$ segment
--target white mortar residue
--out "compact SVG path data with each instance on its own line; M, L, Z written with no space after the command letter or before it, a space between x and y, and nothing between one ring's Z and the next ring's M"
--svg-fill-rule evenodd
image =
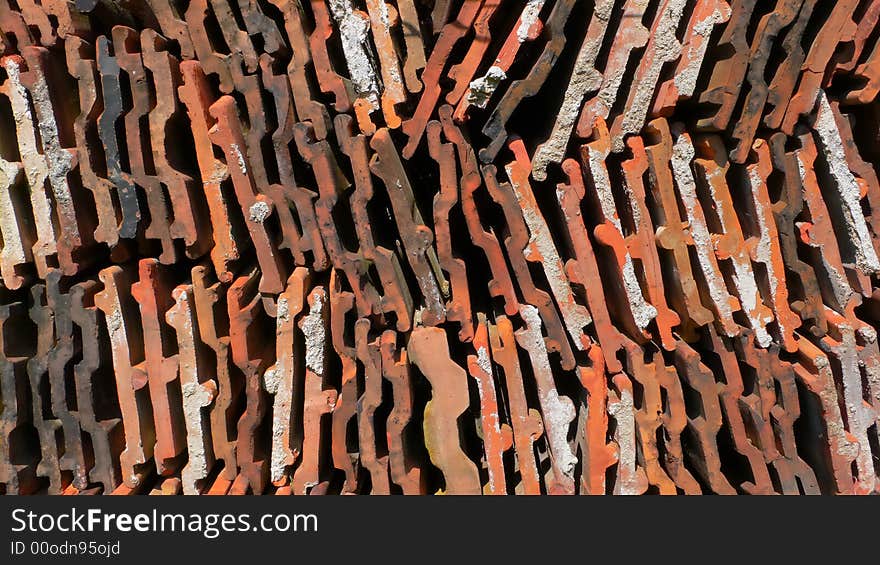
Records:
M520 17L520 22L517 31L517 38L520 43L525 42L528 38L529 29L537 22L540 12L544 5L546 0L528 0L527 4L524 9Z
M747 255L745 245L744 245L729 256L734 271L733 279L743 310L749 320L749 324L755 333L755 339L760 347L768 347L773 340L766 329L766 324L773 320L771 316L761 315L761 302L758 288L751 265L750 259ZM715 184L707 182L712 198L715 202L717 214L725 233L729 233L740 230L739 225L731 226L728 224L736 221L736 217L732 210L727 210L722 199L718 197ZM722 174L721 169L713 169L710 174L714 176ZM720 182L725 182L723 178Z
M690 233L697 251L698 260L706 280L710 296L722 319L731 319L732 313L729 297L723 278L718 271L713 260L714 254L714 247L711 236L703 218L696 192L696 185L690 166L695 154L694 148L687 135L681 135L674 145L671 164L678 189L685 207L690 227Z
M563 317L563 321L577 348L582 350L584 346L580 337L584 328L593 321L586 308L576 303L570 284L565 274L564 266L553 241L551 234L544 218L534 206L533 199L522 192L529 189L516 181L511 167L507 165L506 169L518 202L521 206L524 219L530 233L530 240L524 252L526 259L536 261L535 252L540 255L541 264Z
M240 171L242 175L247 175L247 167L245 159L243 153L238 145L233 142L230 147L235 157Z
M355 11L349 0L329 0L330 9L339 29L342 46L352 83L358 96L368 101L374 110L379 108L379 93L380 89L373 62L374 58L370 48L369 33L370 25L368 19Z
M302 330L305 337L305 346L306 352L305 357L306 367L313 371L316 375L323 376L326 344L326 329L323 310L325 297L317 288L312 294L310 313L302 319Z
M587 145L590 169L598 195L601 208L606 219L612 224L623 239L624 235L622 225L617 214L611 183L605 163L605 155ZM634 320L639 328L644 330L657 314L656 308L645 300L640 284L636 275L632 257L627 249L624 256L624 263L621 269L625 292L626 292Z
M265 201L259 200L254 202L249 209L249 217L252 222L263 223L269 216L271 212L270 206Z
M850 239L855 255L856 265L865 274L870 275L880 271L880 263L874 247L860 203L861 197L861 190L847 162L842 139L832 110L824 91L819 92L819 106L815 125L827 164L842 203L846 232Z
M469 86L468 97L468 102L473 105L479 108L485 108L488 102L500 83L507 78L505 71L499 67L493 65L486 71L485 75L472 81Z
M517 334L517 340L528 353L532 362L546 434L555 463L566 476L570 477L577 462L577 458L572 451L567 438L569 425L574 420L576 413L572 401L566 397L560 396L552 380L552 374L547 351L541 329L541 321L537 308L530 305L520 305L520 314L527 327Z

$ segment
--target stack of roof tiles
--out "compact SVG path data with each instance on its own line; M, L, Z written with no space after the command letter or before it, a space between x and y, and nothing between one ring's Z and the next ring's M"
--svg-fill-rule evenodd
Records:
M0 493L96 494L544 494L865 494L880 491L880 182L880 0L403 0L0 0Z

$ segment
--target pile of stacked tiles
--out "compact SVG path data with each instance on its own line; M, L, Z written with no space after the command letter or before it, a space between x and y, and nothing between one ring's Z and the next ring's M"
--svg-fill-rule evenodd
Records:
M379 0L0 0L0 492L70 494L428 494L738 494L872 493L880 490L880 182L880 0Z

